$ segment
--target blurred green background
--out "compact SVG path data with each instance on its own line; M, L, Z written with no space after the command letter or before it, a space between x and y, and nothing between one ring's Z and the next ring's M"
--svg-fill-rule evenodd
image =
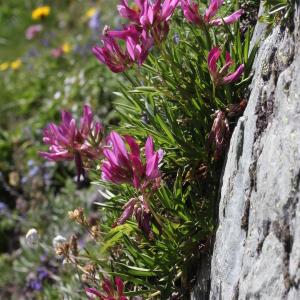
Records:
M63 299L81 299L79 278L77 274L55 256L52 246L52 239L58 234L66 236L74 231L74 225L68 220L67 212L79 206L88 207L98 194L86 182L80 186L76 185L74 178L75 173L73 164L53 164L45 161L39 157L38 152L44 149L42 142L42 129L50 122L58 122L61 109L67 109L76 116L80 115L84 103L90 104L102 122L107 125L118 121L112 107L117 77L97 62L91 51L92 46L96 44L105 24L113 25L119 23L116 7L117 0L101 1L72 0L40 1L2 0L0 6L0 195L0 299ZM24 241L24 237L29 228L37 228L42 245L35 249L28 248ZM41 25L42 30L28 38L28 28L33 25ZM86 239L78 227L77 234L82 239ZM49 14L43 11L42 6L48 6ZM36 8L35 15L34 20L32 14ZM95 217L92 212L90 218Z

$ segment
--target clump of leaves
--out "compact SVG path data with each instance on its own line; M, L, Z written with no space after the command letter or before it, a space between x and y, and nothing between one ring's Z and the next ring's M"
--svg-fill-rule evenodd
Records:
M104 160L99 158L99 168L88 170L95 184L99 185L103 200L96 203L101 209L101 224L94 244L86 246L76 258L76 264L85 261L94 267L90 277L89 285L98 288L100 278L107 282L107 274L126 281L126 295L137 295L167 299L172 295L183 297L188 294L191 287L190 273L199 255L207 252L215 230L214 216L223 161L233 128L247 104L246 93L251 77L251 69L257 47L249 48L253 28L241 31L237 20L243 12L234 6L236 12L222 19L215 17L220 3L206 11L204 18L197 10L190 17L191 10L177 10L170 23L169 13L175 9L175 1L166 1L166 6L154 5L151 1L147 2L149 13L144 19L137 17L141 10L129 8L124 0L118 8L133 22L120 33L107 28L104 32L104 45L93 48L97 58L115 72L123 71L116 97L115 108L121 121L112 129L118 132L111 133L103 147ZM140 43L141 32L146 35L149 47L145 50ZM77 216L78 210L70 216L86 226L87 222ZM130 69L137 60L139 66L134 69ZM234 3L230 3L228 9L233 10ZM152 10L158 12L152 19ZM62 130L63 139L68 135ZM100 168L104 172L100 180ZM164 157L162 161L162 152L159 148L164 150ZM140 156L144 151L146 158ZM119 134L123 135L126 145ZM146 27L141 30L144 21ZM112 36L118 36L118 42ZM144 61L147 52L151 52Z
M264 14L260 17L260 21L264 22L270 25L271 26L275 24L277 24L282 20L289 20L292 16L294 11L295 5L295 0L265 0L264 3Z
M114 104L121 117L121 123L116 129L119 133L136 137L142 145L148 135L153 137L156 147L164 149L165 154L161 169L163 173L163 183L151 200L151 206L162 222L152 221L151 228L155 236L151 240L144 234L133 220L112 228L127 201L136 196L136 191L127 185L114 185L100 180L98 171L92 171L96 184L100 185L105 202L97 203L102 209L102 240L100 248L101 255L109 257L109 261L98 261L90 256L94 263L111 274L129 282L128 287L136 287L126 295L138 294L148 296L159 295L160 299L167 299L173 292L181 296L187 294L191 286L188 274L200 253L206 251L215 229L214 215L221 172L223 152L221 156L215 155L216 147L210 140L211 133L216 117L216 112L222 111L228 120L228 132L233 128L238 116L242 113L246 105L245 92L251 78L251 68L257 48L249 50L252 28L248 29L242 38L238 23L233 26L226 25L213 29L205 24L201 29L185 22L180 12L174 16L170 32L166 41L152 51L145 63L137 70L130 70L123 73L124 80L120 82L120 89L116 94L120 100ZM224 61L225 51L229 53L236 66L245 64L243 78L238 82L232 82L226 85L218 85L212 81L208 67L207 58L212 48L218 46L222 51L221 63Z

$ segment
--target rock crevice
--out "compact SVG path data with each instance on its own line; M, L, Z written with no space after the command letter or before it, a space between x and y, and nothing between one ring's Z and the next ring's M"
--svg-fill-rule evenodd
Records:
M300 299L300 205L299 201L300 193L299 187L300 181L300 16L299 6L296 6L294 17L294 29L278 25L267 38L262 41L254 66L255 73L251 87L251 94L243 117L239 120L232 137L223 178L219 211L219 222L211 265L211 287L210 300L253 299L284 299L293 300Z

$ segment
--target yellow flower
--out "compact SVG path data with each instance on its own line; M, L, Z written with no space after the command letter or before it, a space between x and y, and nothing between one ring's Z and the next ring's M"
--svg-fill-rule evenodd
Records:
M0 66L0 71L4 71L8 69L9 67L9 63L7 62L3 62L5 63L1 63Z
M22 63L21 59L18 59L12 62L11 63L10 65L13 70L16 70L20 68L22 64Z
M39 20L43 18L48 16L50 13L50 6L42 6L37 8L32 11L32 19L35 20Z
M67 43L65 43L61 46L61 50L62 49L64 53L69 53L71 50L71 45L70 44L66 42Z
M93 7L94 8L91 8L87 10L85 15L86 17L87 18L91 18L97 11L97 9Z

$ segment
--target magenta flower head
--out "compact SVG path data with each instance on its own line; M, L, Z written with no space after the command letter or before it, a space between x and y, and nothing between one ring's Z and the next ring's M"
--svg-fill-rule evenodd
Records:
M219 110L214 114L215 117L211 131L209 135L209 140L210 144L214 145L215 150L214 151L214 156L216 160L220 159L223 153L226 149L229 143L230 137L230 131L228 121L224 112L223 112Z
M207 10L205 12L203 17L199 11L199 7L197 3L196 3L191 0L181 0L181 5L185 18L190 22L201 26L204 23L211 25L219 26L225 24L231 24L235 22L240 18L244 11L241 9L226 17L222 18L214 18L222 4L224 0L211 0L210 4Z
M52 123L47 126L44 131L44 136L43 140L45 144L49 145L49 152L40 152L41 156L49 160L55 161L70 160L74 160L76 165L78 181L81 175L85 176L84 167L84 160L93 160L101 157L102 153L101 142L102 144L103 133L104 129L101 123L93 121L93 114L91 108L87 105L84 106L83 116L80 121L80 126L78 127L75 120L69 112L62 111L61 116L62 122L58 125Z
M102 164L102 179L106 181L110 181L117 184L124 183L132 184L137 189L142 189L148 187L150 184L155 183L155 179L160 178L159 165L163 157L163 151L160 149L155 152L152 138L148 137L145 146L145 150L146 162L144 163L141 157L139 146L134 138L129 136L125 136L124 139L118 134L112 131L108 138L108 143L111 149L105 149L103 153L106 159Z
M128 19L135 24L150 33L153 38L154 38L155 42L160 43L166 36L169 30L168 22L178 4L179 0L165 0L162 4L162 0L149 1L151 0L135 0L134 5L130 7L127 0L121 0L120 4L118 5L118 9L121 16Z
M119 31L106 31L104 36L102 39L103 43L103 47L96 46L93 48L93 52L99 61L108 66L110 70L116 73L123 72L129 68L133 63L137 63L139 66L143 63L147 56L149 51L153 44L153 39L149 36L145 30L141 30L136 27L136 25L130 25L128 26L124 26L124 29ZM126 48L124 49L118 44L118 40L125 40Z
M150 49L153 45L153 38L150 37L146 30L141 30L135 25L124 26L124 28L122 31L108 31L106 34L114 38L120 39L125 41L127 53L132 63L136 62L139 66L143 63L147 56Z
M30 26L26 29L26 34L25 32L26 39L31 40L33 39L43 30L43 26L39 24Z
M139 23L140 15L140 13L143 7L143 1L141 0L135 0L135 3L130 7L128 3L128 0L121 0L119 5L117 7L118 10L120 15L121 16L133 22L138 23Z
M97 289L93 288L86 288L85 291L88 298L89 299L113 300L128 300L128 299L124 294L124 286L123 282L120 277L116 277L113 284L109 279L105 278L104 279L102 284L102 288L104 292L104 293L99 292Z
M199 10L199 6L197 3L193 2L190 0L181 0L181 7L184 15L186 19L190 22L194 24L201 25L203 24L203 17L200 15Z
M116 39L108 35L105 35L102 39L103 45L102 47L98 46L95 46L92 50L97 59L102 63L108 66L112 72L116 73L123 72L132 64L132 62L127 52L121 49L116 40Z
M208 57L208 68L211 75L213 81L216 86L224 84L227 84L233 81L235 81L240 77L244 70L244 64L241 64L234 72L230 73L228 73L229 68L234 64L229 53L230 52L226 52L226 62L224 66L219 70L218 71L217 62L221 55L221 50L217 47L215 47L209 52Z

